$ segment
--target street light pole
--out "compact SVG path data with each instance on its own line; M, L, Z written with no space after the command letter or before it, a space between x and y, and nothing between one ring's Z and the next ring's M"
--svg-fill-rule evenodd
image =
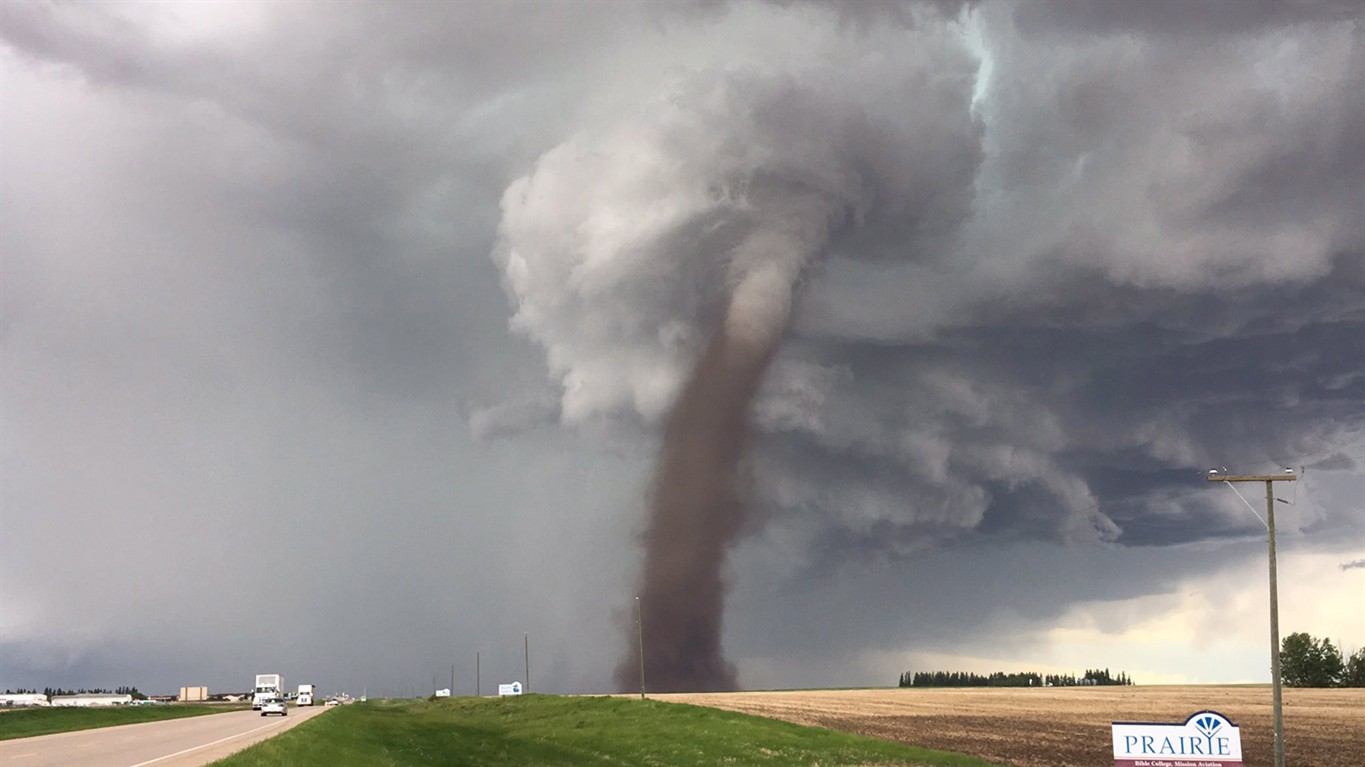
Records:
M1273 483L1277 481L1296 481L1297 477L1291 469L1286 469L1283 475L1230 475L1211 470L1206 479L1212 482L1227 482L1231 488L1231 482L1264 482L1266 490L1266 524L1268 535L1270 630L1273 710L1274 718L1274 767L1285 767L1285 756L1282 708L1282 689L1279 640L1277 582L1277 564L1274 507L1275 502Z
M635 599L637 611L637 634L640 674L640 693L642 700L646 697L645 692L645 671L643 641L642 618L640 597L637 595Z

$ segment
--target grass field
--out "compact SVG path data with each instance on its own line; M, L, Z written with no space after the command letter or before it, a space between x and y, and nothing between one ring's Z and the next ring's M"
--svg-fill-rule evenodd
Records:
M431 701L376 701L345 706L215 763L212 767L249 767L323 765L330 767L422 767L443 765L576 767L580 765L649 765L657 767L695 767L699 765L756 765L788 767L797 765L885 767L892 765L921 765L927 767L992 767L988 761L708 708L626 698L527 696L511 698L448 698Z
M1211 709L1223 714L1240 727L1245 765L1272 764L1273 723L1270 687L1261 686L1169 686L1038 688L944 688L759 692L661 695L660 699L715 707L974 755L1012 767L1088 767L1112 763L1110 728L1113 721L1182 722L1195 711ZM1365 688L1346 689L1284 689L1286 762L1295 767L1360 767L1365 764Z
M50 707L17 709L0 712L0 740L4 740L121 725L197 716L241 709L246 706L196 705L159 705L155 706L81 707Z

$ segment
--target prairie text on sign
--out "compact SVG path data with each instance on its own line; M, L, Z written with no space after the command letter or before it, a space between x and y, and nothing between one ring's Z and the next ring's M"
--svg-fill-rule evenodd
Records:
M1201 711L1193 714L1182 724L1160 723L1112 722L1113 751L1115 767L1243 767L1239 728L1224 716L1214 711Z

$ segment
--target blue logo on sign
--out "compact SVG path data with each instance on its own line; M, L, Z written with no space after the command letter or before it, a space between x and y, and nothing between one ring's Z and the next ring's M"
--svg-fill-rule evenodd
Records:
M1194 724L1201 734L1207 739L1211 740L1222 727L1222 723L1217 717L1207 715L1197 718Z

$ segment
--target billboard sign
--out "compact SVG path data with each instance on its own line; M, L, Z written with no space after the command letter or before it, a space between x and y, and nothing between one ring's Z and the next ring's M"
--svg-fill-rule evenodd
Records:
M1240 729L1224 716L1216 712L1207 710L1194 713L1182 724L1160 723L1112 722L1112 738L1115 767L1242 767Z
M514 682L510 684L499 684L499 696L520 695L522 694L522 685L518 682Z

